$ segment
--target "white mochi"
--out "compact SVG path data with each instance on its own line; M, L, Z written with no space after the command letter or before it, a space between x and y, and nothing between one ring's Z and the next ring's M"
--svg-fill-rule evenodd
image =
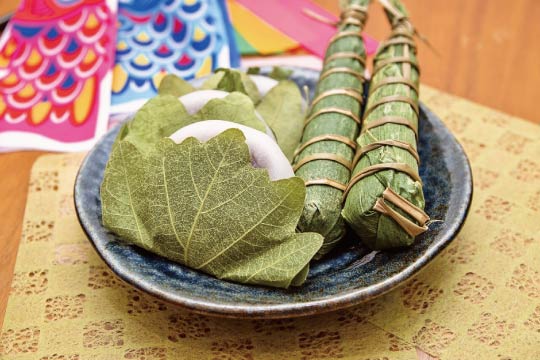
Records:
M220 99L225 97L231 93L219 90L196 90L196 91L189 93L178 98L183 105L186 109L189 115L192 115L198 112L209 101L213 99Z
M266 96L269 91L278 84L278 81L274 79L264 75L249 75L250 77L256 85L258 89L261 96L262 97ZM307 103L304 97L302 97L302 111L306 111L307 107ZM303 94L304 90L302 88L301 93Z
M179 101L183 104L187 111L190 116L198 112L205 105L212 99L221 99L225 97L231 93L219 90L198 90L179 97ZM266 134L272 138L275 142L275 137L272 131L263 118L256 110L255 115L264 126L266 130ZM225 119L228 120L234 120L232 119Z
M288 160L274 140L267 135L255 129L229 121L217 120L208 120L191 124L180 129L169 137L177 144L192 136L201 142L205 142L228 129L234 128L241 130L246 138L246 144L248 145L252 164L254 167L267 169L269 176L272 181L293 177L294 172Z
M266 95L272 88L278 84L278 81L274 79L267 76L261 75L249 75L249 76L253 82L254 82L258 89L259 93L262 97L266 96Z

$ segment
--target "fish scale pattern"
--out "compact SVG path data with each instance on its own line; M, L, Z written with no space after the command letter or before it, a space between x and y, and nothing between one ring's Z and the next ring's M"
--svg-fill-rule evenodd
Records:
M74 125L80 125L97 120L97 103L100 93L100 82L112 64L112 48L114 44L114 37L109 30L114 23L114 17L104 0L72 1L63 0L33 1L26 0L21 6L5 30L0 45L0 130L8 126L15 130L22 130L24 125L59 124L70 122Z
M155 95L162 78L169 72L186 79L192 79L197 76L205 75L219 67L234 66L238 64L238 57L228 30L230 28L223 0L148 0L140 1L120 1L118 19L118 40L116 48L116 64L114 68L113 93L112 101L113 106L132 101L149 98Z

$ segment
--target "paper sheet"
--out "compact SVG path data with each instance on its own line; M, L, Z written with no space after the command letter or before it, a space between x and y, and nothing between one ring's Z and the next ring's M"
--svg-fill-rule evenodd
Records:
M289 37L299 42L298 43L317 56L323 58L330 38L335 34L336 30L334 26L321 22L310 17L305 14L303 10L308 9L331 20L335 21L339 20L334 15L326 11L315 5L310 0L276 0L266 1L236 0L235 1ZM371 54L375 52L379 43L372 38L364 34L365 45L367 54Z
M112 114L136 111L141 103L157 94L157 88L165 74L172 73L188 80L208 74L220 67L239 67L239 56L234 42L233 31L228 18L224 0L160 0L144 1L126 0L120 2L118 20L119 24L112 92Z
M0 40L0 150L37 149L56 151L79 151L89 149L106 130L108 121L112 76L113 52L116 35L116 0L93 0L83 1L50 0L45 2L38 0L23 0L18 9L4 31Z

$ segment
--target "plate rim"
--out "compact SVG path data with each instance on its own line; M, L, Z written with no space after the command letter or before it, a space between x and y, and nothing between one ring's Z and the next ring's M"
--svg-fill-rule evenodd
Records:
M451 141L455 142L460 153L453 153L459 161L463 161L464 176L461 180L464 187L464 198L467 202L466 206L459 219L454 219L444 235L439 241L426 249L417 259L395 274L377 283L322 299L300 302L276 304L261 304L257 305L244 303L237 305L206 300L181 294L172 294L158 289L151 283L130 273L126 268L116 265L109 253L100 250L87 229L92 226L84 217L86 211L80 203L81 199L81 172L86 166L91 156L105 139L105 134L86 155L78 170L74 184L74 201L77 218L86 236L100 257L113 272L117 276L130 285L138 289L169 303L184 307L200 314L229 318L271 319L276 318L288 318L305 316L333 311L362 303L384 294L402 285L423 269L445 248L451 243L463 226L471 207L473 192L473 180L470 162L463 147L442 121L422 103L419 104L423 112L446 129ZM109 132L122 124L118 124L107 132ZM315 71L311 69L298 68L298 69Z

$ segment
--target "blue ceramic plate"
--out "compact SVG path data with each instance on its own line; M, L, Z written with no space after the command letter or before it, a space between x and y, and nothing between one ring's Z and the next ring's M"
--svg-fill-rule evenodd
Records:
M170 261L133 246L125 245L117 241L114 235L102 226L99 190L111 147L119 129L118 125L109 131L90 152L81 166L75 185L75 203L80 222L98 253L116 274L128 283L157 297L202 313L231 317L269 318L290 317L320 313L346 307L363 302L385 293L405 281L421 269L447 246L456 235L464 221L468 211L472 193L472 178L468 160L462 148L441 121L425 107L421 106L419 149L421 160L420 174L423 181L428 214L434 219L444 220L431 225L429 231L418 237L414 245L401 251L387 252L370 252L355 239L348 239L324 259L313 263L307 280L303 286L286 290L237 284L221 280ZM292 79L300 86L308 85L312 93L318 77L318 71L294 68Z

